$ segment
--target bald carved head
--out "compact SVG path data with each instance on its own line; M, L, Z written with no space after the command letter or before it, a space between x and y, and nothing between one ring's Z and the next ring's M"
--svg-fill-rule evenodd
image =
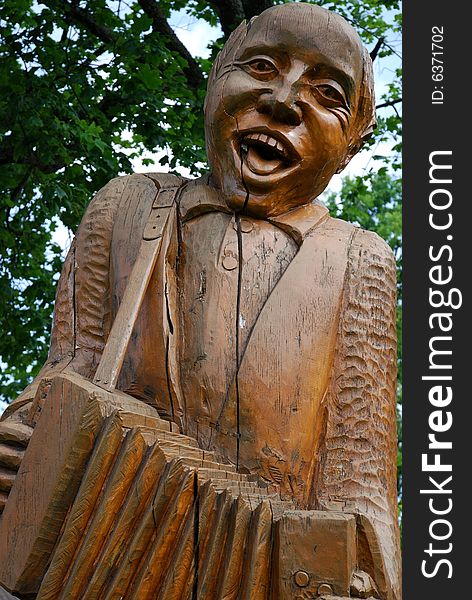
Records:
M270 8L247 23L243 22L233 33L216 59L210 75L205 106L205 121L207 148L214 183L221 191L230 207L260 218L274 216L312 201L325 189L334 173L339 172L357 152L375 127L375 109L371 60L357 33L342 17L315 5L300 3L290 3Z

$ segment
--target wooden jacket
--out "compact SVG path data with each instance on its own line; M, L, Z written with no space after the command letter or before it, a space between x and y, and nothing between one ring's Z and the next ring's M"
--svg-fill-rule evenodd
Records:
M396 373L395 262L389 247L377 235L332 218L319 203L299 209L294 235L299 235L299 249L262 308L241 361L238 373L239 394L243 400L240 408L242 465L293 493L302 507L358 513L360 537L360 566L373 576L383 597L399 598L400 575L396 480L396 418L395 383ZM89 206L65 262L57 292L49 360L34 382L8 410L8 415L32 399L39 381L67 368L91 379L96 369L141 241L143 231L158 187L185 183L182 179L163 173L115 178L97 194ZM173 417L187 433L186 400L183 396L179 358L178 284L173 266L179 253L179 202L166 227L158 262L134 330L118 387L154 406L166 417ZM191 206L185 208L198 214L210 210L206 182L187 182ZM224 436L234 423L234 403L230 403L207 445L216 450L227 443ZM277 220L277 227L293 229L293 219L284 215ZM268 450L260 444L270 428L273 442ZM258 398L251 392L257 380Z

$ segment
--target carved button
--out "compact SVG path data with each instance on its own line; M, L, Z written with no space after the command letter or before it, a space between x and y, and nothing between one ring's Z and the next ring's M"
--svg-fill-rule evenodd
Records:
M331 595L333 594L333 590L331 586L328 584L324 583L320 585L318 589L318 594L320 595L324 594Z
M309 583L310 579L308 574L304 571L300 570L295 573L294 576L295 583L300 587L306 587Z
M226 255L223 259L222 264L225 269L229 271L234 270L238 265L238 261L235 257L230 255Z
M248 219L242 218L240 221L240 228L241 232L245 233L249 233L254 229L254 225L253 222ZM236 231L237 229L237 223L234 223L233 227Z

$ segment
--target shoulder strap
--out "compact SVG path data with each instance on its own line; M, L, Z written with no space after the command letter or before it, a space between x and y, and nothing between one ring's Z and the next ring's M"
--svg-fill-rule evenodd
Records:
M115 388L132 332L160 250L163 234L178 192L182 184L173 186L159 187L143 234L143 239L124 294L108 338L98 367L94 377L93 382L99 386L110 391Z

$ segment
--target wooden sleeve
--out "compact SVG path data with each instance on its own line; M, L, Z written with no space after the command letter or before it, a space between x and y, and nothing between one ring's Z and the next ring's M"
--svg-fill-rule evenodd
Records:
M357 513L361 532L358 542L359 566L375 579L383 598L394 599L400 597L400 561L396 482L396 283L395 262L392 252L385 242L375 234L358 229L351 244L332 380L325 402L325 436L320 455L315 495L317 508Z

